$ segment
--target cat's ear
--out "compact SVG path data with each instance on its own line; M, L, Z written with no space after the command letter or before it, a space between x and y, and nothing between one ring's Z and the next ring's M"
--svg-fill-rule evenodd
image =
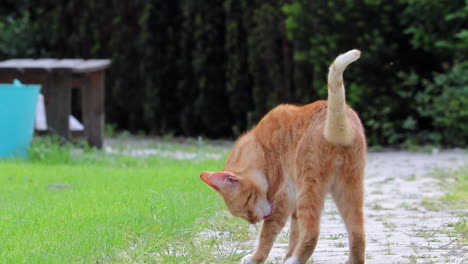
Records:
M232 190L238 185L238 181L237 178L233 175L227 172L212 172L206 171L202 173L201 172L200 178L211 187L217 191L221 191L221 190L225 191Z

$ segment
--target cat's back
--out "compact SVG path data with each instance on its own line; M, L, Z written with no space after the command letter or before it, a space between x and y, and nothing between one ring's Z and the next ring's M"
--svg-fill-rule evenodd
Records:
M254 129L253 131L259 140L263 141L269 145L272 144L284 143L289 145L296 143L315 118L319 112L323 112L326 107L327 101L322 100L303 106L299 106L288 104L283 104L279 105L266 114L260 121Z
M288 104L283 104L279 105L266 114L252 131L256 136L262 145L271 146L275 146L282 145L289 148L294 147L304 135L308 135L318 139L327 141L323 137L323 132L325 127L328 105L328 101L324 100L320 100L303 106L299 106ZM350 107L346 107L347 115L356 137L355 140L360 145L365 144L365 140L363 134L363 128L358 116Z
M296 129L300 129L301 126L306 126L309 122L314 114L317 114L317 111L324 109L328 102L324 100L320 100L303 106L299 106L288 104L282 104L277 106L268 112L260 121L257 126L257 128L271 131L283 128L287 128L292 126Z

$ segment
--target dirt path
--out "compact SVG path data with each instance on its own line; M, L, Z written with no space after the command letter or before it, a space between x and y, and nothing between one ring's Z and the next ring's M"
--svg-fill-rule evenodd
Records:
M429 197L438 197L443 194L438 181L428 175L436 169L451 169L468 164L468 155L460 151L448 151L434 154L398 152L371 153L368 157L368 165L366 171L366 201L365 206L367 237L367 263L385 264L408 263L459 263L468 264L468 245L463 243L459 234L454 231L453 224L468 219L468 207L461 210L429 210L422 206L423 201ZM315 264L343 263L347 260L348 246L346 231L335 206L330 198L328 198L323 212L321 224L321 235L318 245L311 262ZM287 247L287 228L285 228L269 257L270 263L281 263Z

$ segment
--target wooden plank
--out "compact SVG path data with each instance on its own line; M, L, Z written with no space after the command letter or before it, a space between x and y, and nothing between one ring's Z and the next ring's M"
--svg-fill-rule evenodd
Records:
M71 110L71 73L67 72L54 73L49 74L49 80L43 89L43 93L45 98L46 112L48 123L48 128L50 132L59 135L62 139L67 140L70 138L69 125L69 117Z
M105 59L89 59L91 60L86 60L79 64L73 67L73 72L76 73L83 73L103 70L109 67L111 63L111 60Z
M101 149L103 145L104 135L105 113L104 114L105 103L104 99L105 95L105 75L104 71L98 71L87 74L87 84L82 91L83 101L82 99L83 122L85 129L85 135L90 145Z
M13 60L8 60L0 62L0 69L5 70L20 70L20 72L23 67L24 69L24 65L28 65L29 64L34 63L32 59L11 59Z
M30 63L34 63L35 60L31 59L11 59L9 60L2 61L0 62L0 66L1 68L8 67L16 67L17 65L21 65Z
M56 61L52 66L53 69L72 69L83 63L86 60L80 59L63 59Z
M32 70L43 70L50 71L52 70L54 66L58 61L57 59L41 59L37 60L27 59L11 59L13 60L9 60L1 62L0 63L0 69L15 69L19 71Z
M20 71L31 70L43 70L47 71L66 70L71 70L76 73L84 73L106 69L110 66L111 60L105 59L89 59L91 60L76 59L13 59L0 62L0 69L12 69Z

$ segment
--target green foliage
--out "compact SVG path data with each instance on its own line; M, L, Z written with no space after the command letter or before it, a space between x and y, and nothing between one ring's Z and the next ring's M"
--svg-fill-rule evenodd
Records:
M415 142L422 143L429 141L438 144L465 146L468 142L468 114L466 106L468 102L468 38L466 22L468 18L468 1L459 0L445 3L438 1L426 0L428 1L410 1L403 14L404 21L409 24L405 32L411 36L411 44L415 47L431 54L436 60L430 65L434 65L430 72L431 76L423 77L420 73L412 72L409 79L412 84L422 86L415 97L418 106L417 108L419 127L418 139L414 139Z
M35 21L34 21L31 13L27 10L17 14L12 14L4 16L0 16L0 59L7 59L11 57L33 57L41 55L46 57L47 53L41 45L42 36L37 34L40 25Z
M468 18L468 2L465 0L456 0L447 2L434 0L426 0L424 1L408 1L408 5L404 11L402 17L407 27L404 32L411 35L411 43L413 47L420 48L431 53L441 53L438 55L453 56L464 56L466 60L466 53L468 50L468 36L466 22Z
M432 141L439 143L462 146L466 146L468 142L468 62L464 63L454 65L452 69L445 73L438 73L434 74L433 81L428 82L424 90L417 94L416 100L419 106L418 111L422 117L432 120L432 131L438 131L433 136Z
M303 104L326 98L326 78L328 66L336 55L353 48L362 49L362 58L345 72L347 101L361 115L370 143L379 145L426 143L464 146L467 136L459 122L464 120L462 109L456 114L442 113L438 105L449 99L451 109L462 108L466 79L463 75L468 52L468 5L466 0L443 1L431 0L410 0L388 1L375 0L319 1L295 0L268 1L228 0L193 1L189 0L112 1L7 0L0 9L0 57L110 57L113 62L107 76L106 107L108 121L117 125L116 129L163 134L218 137L236 136L255 124L268 111L279 103L294 103ZM455 141L454 134L462 138Z

